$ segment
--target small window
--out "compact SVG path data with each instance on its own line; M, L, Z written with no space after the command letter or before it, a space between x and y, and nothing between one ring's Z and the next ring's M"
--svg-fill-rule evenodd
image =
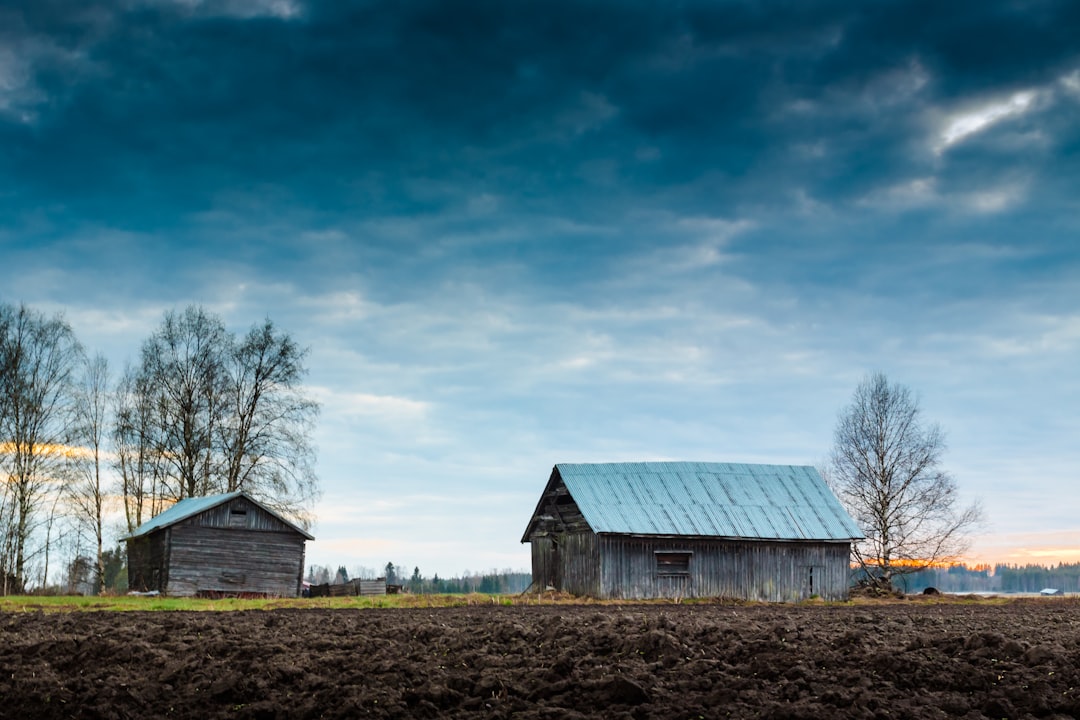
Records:
M229 526L242 528L246 527L246 521L247 513L246 509L231 509L230 511Z
M659 575L688 575L690 571L689 565L692 553L688 552L679 552L661 551L655 553L657 573Z

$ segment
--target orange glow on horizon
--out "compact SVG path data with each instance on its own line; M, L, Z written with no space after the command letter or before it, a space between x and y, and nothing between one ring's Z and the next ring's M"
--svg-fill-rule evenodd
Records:
M917 559L892 559L888 562L890 567L901 568L908 568L912 567L925 568L946 568L960 563L956 561L947 561L929 562L918 560ZM866 559L865 564L871 567L883 567L885 563L880 559Z
M93 453L92 449L82 446L73 446L61 444L45 443L40 443L35 446L36 455L62 455L70 459L82 458L84 459L93 457ZM16 453L16 443L8 441L4 442L0 442L0 455L8 455ZM105 453L102 453L102 457L105 458Z
M970 567L974 565L1034 565L1051 566L1080 563L1080 529L1069 528L1065 529L1050 529L1032 532L997 533L973 537L971 549L959 560Z
M1014 565L1032 565L1055 566L1059 564L1073 564L1080 563L1080 547L1070 546L1047 546L1045 547L1019 547L1003 549L1005 551L996 553L991 557L981 554L964 558L960 561L970 567L977 566Z

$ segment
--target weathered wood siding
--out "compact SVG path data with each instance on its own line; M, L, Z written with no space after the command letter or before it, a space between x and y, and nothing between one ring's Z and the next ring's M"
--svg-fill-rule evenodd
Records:
M190 596L202 593L254 593L276 596L295 597L300 591L304 557L304 538L294 532L240 531L233 529L203 526L194 524L176 524L171 529L171 536L168 581L164 591L171 596Z
M537 589L542 590L549 586L577 595L597 596L600 591L599 560L596 535L592 533L558 533L532 539L533 579Z
M532 579L534 588L539 591L543 591L549 587L558 588L561 583L557 574L553 554L553 538L549 536L533 537L530 542Z
M691 597L726 597L777 602L805 600L814 594L828 600L842 600L848 597L850 544L834 542L785 542L639 537L601 535L597 537L594 555L599 558L600 578L598 591L590 594L606 599L682 598ZM687 571L674 573L658 571L657 553L688 554Z
M211 528L225 528L241 530L281 532L295 532L279 519L243 497L238 497L185 520L182 524Z
M144 592L156 590L163 593L168 575L168 529L160 532L127 541L128 586L130 590Z

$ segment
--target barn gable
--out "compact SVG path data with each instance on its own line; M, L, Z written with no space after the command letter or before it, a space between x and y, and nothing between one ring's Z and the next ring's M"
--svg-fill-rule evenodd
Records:
M157 591L175 596L208 595L242 595L296 596L300 590L304 566L305 541L314 538L310 535L242 491L232 493L184 500L140 526L127 538L129 585L132 589Z
M812 467L718 463L664 462L656 463L556 464L521 540L532 544L534 583L575 593L608 598L731 596L767 600L793 600L817 594L830 599L846 597L850 543L862 533Z

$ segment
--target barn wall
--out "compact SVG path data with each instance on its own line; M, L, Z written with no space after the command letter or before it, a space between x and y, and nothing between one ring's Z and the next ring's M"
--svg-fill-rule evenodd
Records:
M662 597L728 597L773 602L798 601L816 595L828 600L842 600L848 597L850 547L848 543L779 542L637 537L605 535L598 537L596 544L601 572L598 597L610 599L640 599ZM689 561L685 572L658 572L657 553L689 553Z
M554 571L554 559L552 555L552 538L548 536L532 538L530 542L532 580L534 589L541 592L549 587L558 587L558 579Z
M538 591L550 587L577 595L596 595L599 591L599 568L596 537L593 533L555 533L545 536L538 536L531 539L533 584Z
M167 582L168 531L164 530L127 541L127 557L128 585L130 590L146 592L155 590L163 593Z
M282 532L258 532L206 526L199 522L177 524L172 527L167 592L171 596L189 596L204 592L241 593L257 593L275 596L293 597L299 595L304 561L304 538L294 531Z

